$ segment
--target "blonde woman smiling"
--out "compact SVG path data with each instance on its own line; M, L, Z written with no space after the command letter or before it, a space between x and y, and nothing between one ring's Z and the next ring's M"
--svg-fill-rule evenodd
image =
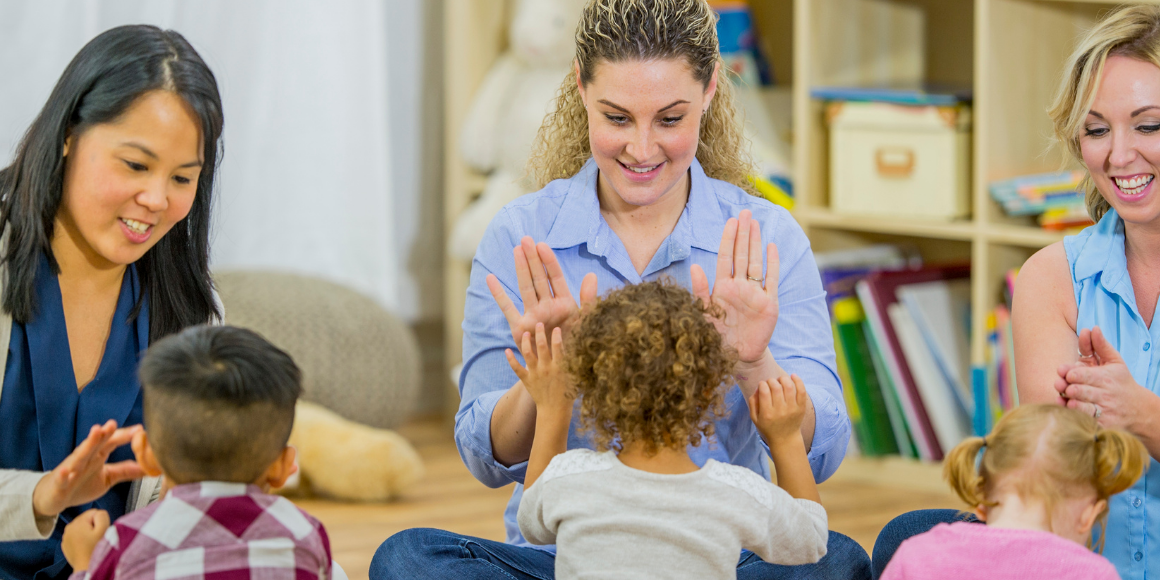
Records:
M715 27L716 17L705 0L591 0L577 30L575 71L562 84L557 110L543 125L530 169L543 188L508 205L493 219L474 259L464 321L464 367L460 378L461 406L456 418L456 441L466 465L479 480L492 488L517 483L506 513L506 544L437 530L406 530L385 541L371 566L371 578L554 578L554 546L532 548L520 533L516 520L529 454L539 427L536 404L505 360L505 349L517 350L518 339L541 323L549 331L560 326L566 339L581 305L619 286L668 277L724 312L714 322L728 346L738 353L737 383L724 395L728 415L716 421L713 440L688 450L698 466L711 459L748 468L768 479L770 450L749 418L746 400L761 382L794 373L803 379L808 395L800 438L816 480L824 480L837 469L849 440L850 428L835 370L833 342L824 294L808 241L789 213L754 195L746 178L752 172L736 122L731 83L722 72ZM860 578L869 576L869 561L863 549L844 535L830 533L827 556L816 565L788 566L765 562L750 552L738 553L738 578ZM593 442L573 424L567 448L593 448Z

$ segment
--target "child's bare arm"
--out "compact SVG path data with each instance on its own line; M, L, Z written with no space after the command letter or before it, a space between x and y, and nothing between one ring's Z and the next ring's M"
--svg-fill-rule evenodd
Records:
M751 418L770 448L777 476L777 484L795 498L806 499L820 503L820 496L808 461L806 447L800 430L806 409L808 396L803 383L796 374L769 381L762 381L749 400Z
M567 451L567 438L572 415L574 395L562 367L562 332L558 327L552 330L550 348L547 335L543 324L537 324L535 336L536 348L532 350L532 337L530 332L524 332L521 348L527 367L521 367L510 349L506 351L508 362L536 403L536 425L524 483L525 487L530 487L540 476L554 457Z

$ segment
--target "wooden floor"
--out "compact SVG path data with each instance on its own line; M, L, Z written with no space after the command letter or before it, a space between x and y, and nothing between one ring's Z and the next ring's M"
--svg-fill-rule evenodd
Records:
M415 527L432 527L489 539L504 540L503 509L511 493L511 486L500 489L489 489L474 479L463 464L454 445L450 423L427 419L404 426L399 431L413 442L424 460L427 471L426 479L397 501L385 504L355 504L318 500L295 500L298 505L321 520L328 530L335 560L344 568L352 580L366 580L371 559L380 542L398 531ZM883 460L848 458L832 478L819 486L823 502L827 510L831 529L850 536L870 552L877 534L884 524L899 514L916 509L962 506L939 479L939 467L899 459Z

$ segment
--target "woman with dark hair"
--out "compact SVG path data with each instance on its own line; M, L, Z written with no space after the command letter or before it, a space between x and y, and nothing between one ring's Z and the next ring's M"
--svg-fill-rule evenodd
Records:
M14 162L0 172L0 347L7 351L0 378L0 541L0 578L63 578L71 572L61 552L62 529L89 508L103 510L113 519L156 498L160 485L144 478L127 445L142 421L141 392L136 375L137 360L149 343L188 326L221 319L208 267L208 228L223 111L214 75L187 41L177 33L143 25L117 27L94 38L74 57L19 145Z

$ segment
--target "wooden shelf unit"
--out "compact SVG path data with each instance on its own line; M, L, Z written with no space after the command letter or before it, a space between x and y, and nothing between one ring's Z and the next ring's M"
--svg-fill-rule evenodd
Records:
M988 194L987 183L1018 175L1052 171L1072 166L1053 145L1051 125L1046 110L1058 86L1065 63L1081 34L1122 1L1114 0L794 0L794 182L798 206L794 212L817 252L886 240L912 244L928 259L969 258L972 263L972 362L984 361L986 317L1002 298L1005 271L1021 265L1034 251L1062 239L1064 234L1042 230L1031 219L1007 217ZM811 88L828 85L868 85L917 80L934 84L972 85L973 91L971 218L947 222L843 215L829 211L827 175L829 163L821 103L809 97Z
M987 183L1021 174L1051 171L1064 167L1064 157L1051 149L1051 126L1045 111L1059 83L1063 65L1082 32L1122 1L1116 0L766 0L752 3L755 21L771 59L778 84L792 86L794 184L798 206L793 213L811 239L815 252L887 241L913 246L928 262L971 259L973 311L972 361L983 361L986 316L1001 299L1005 271L1021 265L1034 251L1062 239L1062 234L1043 230L1027 218L1010 218L989 198ZM974 86L972 153L972 214L970 219L944 222L843 215L829 211L827 178L828 156L821 104L809 97L811 88L824 85L872 84L893 79ZM446 64L446 229L482 188L483 177L467 168L458 155L461 121L476 87L504 45L511 0L444 0ZM459 363L463 302L470 264L448 259L446 270L446 337L449 368Z

